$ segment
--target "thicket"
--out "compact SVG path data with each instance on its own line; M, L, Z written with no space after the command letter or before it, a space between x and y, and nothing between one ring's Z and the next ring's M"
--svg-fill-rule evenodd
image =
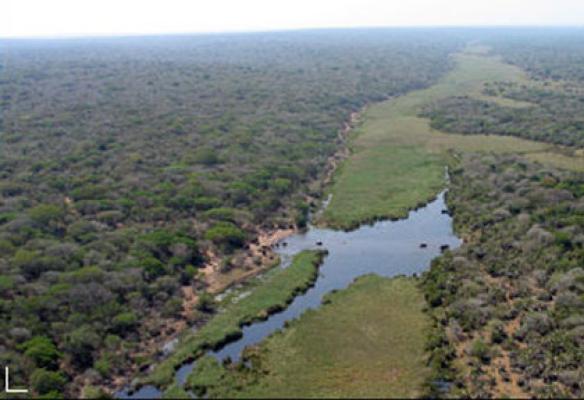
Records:
M523 107L504 106L494 102L466 97L452 97L428 106L421 114L431 119L431 127L443 131L467 134L488 134L507 135L568 146L584 147L584 87L571 84L559 85L520 85L507 82L499 82L485 86L484 94L533 103Z
M492 46L494 52L501 55L506 62L516 65L524 70L533 78L539 80L574 81L584 84L584 34L580 28L557 28L553 29L517 29L510 32L504 32L488 39L484 42Z
M436 259L421 281L436 324L428 348L432 367L435 373L429 385L434 395L444 394L444 388L448 388L448 394L476 397L501 397L497 382L511 382L512 375L521 391L536 397L583 397L584 390L584 269L584 174L571 173L543 167L516 156L473 155L465 157L460 166L451 171L451 187L447 200L454 217L455 229L467 240L463 246ZM504 356L510 360L510 368L502 361Z

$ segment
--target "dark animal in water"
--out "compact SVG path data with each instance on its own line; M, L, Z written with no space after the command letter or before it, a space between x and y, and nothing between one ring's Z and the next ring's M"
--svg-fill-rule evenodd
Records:
M425 243L421 243L419 247L422 248L427 248L428 245Z
M321 241L317 241L316 244L318 246L322 246L323 243Z
M441 252L444 252L450 248L450 246L445 244L446 245L441 245L440 248Z

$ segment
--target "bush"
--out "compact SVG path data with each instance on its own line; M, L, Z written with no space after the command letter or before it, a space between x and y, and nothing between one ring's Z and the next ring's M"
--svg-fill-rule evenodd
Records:
M36 365L40 368L53 369L57 368L59 359L61 355L54 344L49 338L42 336L37 336L22 344L22 348L26 356L34 360Z
M219 198L205 196L201 196L194 199L194 204L196 209L199 210L206 210L222 206L222 202Z
M215 208L208 210L204 213L205 217L212 219L223 221L234 222L237 214L237 210L230 208L222 207L220 208Z
M205 233L205 239L210 240L217 244L226 246L230 248L236 247L240 247L244 243L245 239L245 233L239 228L233 224L228 222L220 222L216 224Z
M491 359L491 352L488 345L481 339L476 339L471 346L470 355L477 358L483 363L488 364Z
M62 392L67 381L63 375L59 372L49 371L45 369L38 369L33 372L30 381L33 389L37 394L43 395L54 392L56 393L60 393Z
M505 332L503 323L500 322L500 321L496 321L498 322L493 323L491 331L491 339L492 343L499 344L503 343L504 340L508 337L506 332Z
M204 312L211 312L214 310L215 306L215 302L214 298L211 294L207 292L203 292L199 297L199 299L197 305L197 309Z
M568 250L572 249L572 235L566 232L556 232L555 235L555 240L556 244L560 245L563 249Z
M135 329L138 324L138 317L132 312L125 312L117 315L113 320L113 330L118 334L122 335L131 331Z
M196 150L192 158L194 163L201 164L209 166L214 165L221 162L221 161L216 151L210 148L201 148Z
M110 361L107 357L103 357L101 358L95 362L93 367L102 377L107 378L108 376L111 372L111 365Z
M29 215L31 219L35 222L40 225L48 225L53 222L61 220L65 214L63 207L58 206L49 204L44 204L35 207L29 210Z
M68 353L72 355L72 360L77 366L84 367L88 367L93 365L93 352L98 349L101 343L100 338L93 328L88 325L84 325L67 335L65 339L65 346Z
M152 281L161 276L165 275L167 272L165 267L163 263L157 259L153 257L148 257L140 260L139 264L143 269L145 280Z

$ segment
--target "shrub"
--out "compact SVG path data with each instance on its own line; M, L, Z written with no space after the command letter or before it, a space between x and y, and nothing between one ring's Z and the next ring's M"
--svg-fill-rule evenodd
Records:
M43 395L48 394L53 392L57 393L61 393L66 383L65 377L59 372L49 371L45 369L37 369L32 373L30 380L33 390L37 393Z
M471 346L470 355L477 358L483 363L488 364L491 359L491 352L488 345L481 339L476 339Z
M210 148L201 148L196 150L192 158L193 162L196 163L205 165L209 166L214 165L221 162L221 161L216 151Z
M138 324L138 317L132 312L126 312L118 314L114 317L113 321L113 330L117 333L122 335L135 329Z
M111 371L111 365L110 361L107 357L103 357L101 358L95 362L93 367L102 377L106 377L107 378Z
M55 369L58 365L58 361L61 355L54 344L49 338L42 336L36 336L21 345L22 349L24 350L24 354L34 360L38 368Z
M245 240L245 233L239 228L233 224L228 222L220 222L216 224L205 233L205 239L210 240L217 244L226 246L230 248L237 247L241 246Z
M194 199L194 204L196 209L201 210L206 210L222 206L222 202L219 198L205 196L201 196Z
M219 208L215 208L205 211L204 215L208 218L223 221L234 222L237 214L237 210L230 208L223 207Z
M507 337L507 335L504 329L504 324L499 321L497 321L493 323L491 331L491 341L496 344L501 344Z
M31 219L35 222L40 225L47 225L53 222L61 220L65 214L63 207L58 206L50 204L43 204L35 207L29 210L29 215Z
M69 354L71 354L73 358L73 362L80 367L88 367L93 365L93 351L99 347L101 340L94 328L88 325L84 325L68 334L65 339L65 347Z
M207 292L203 292L199 297L199 299L197 305L197 309L204 312L211 312L214 310L215 306L215 302L214 298L211 294Z
M139 265L142 267L145 279L149 281L152 281L161 276L165 275L167 272L164 264L159 260L153 257L147 257L139 261Z

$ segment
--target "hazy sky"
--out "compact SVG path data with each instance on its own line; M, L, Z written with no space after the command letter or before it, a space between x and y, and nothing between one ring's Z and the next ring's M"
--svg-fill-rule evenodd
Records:
M398 26L536 25L584 25L584 0L207 0L0 0L0 36L49 36L95 34L159 33L168 32L204 32L291 29L315 27Z

